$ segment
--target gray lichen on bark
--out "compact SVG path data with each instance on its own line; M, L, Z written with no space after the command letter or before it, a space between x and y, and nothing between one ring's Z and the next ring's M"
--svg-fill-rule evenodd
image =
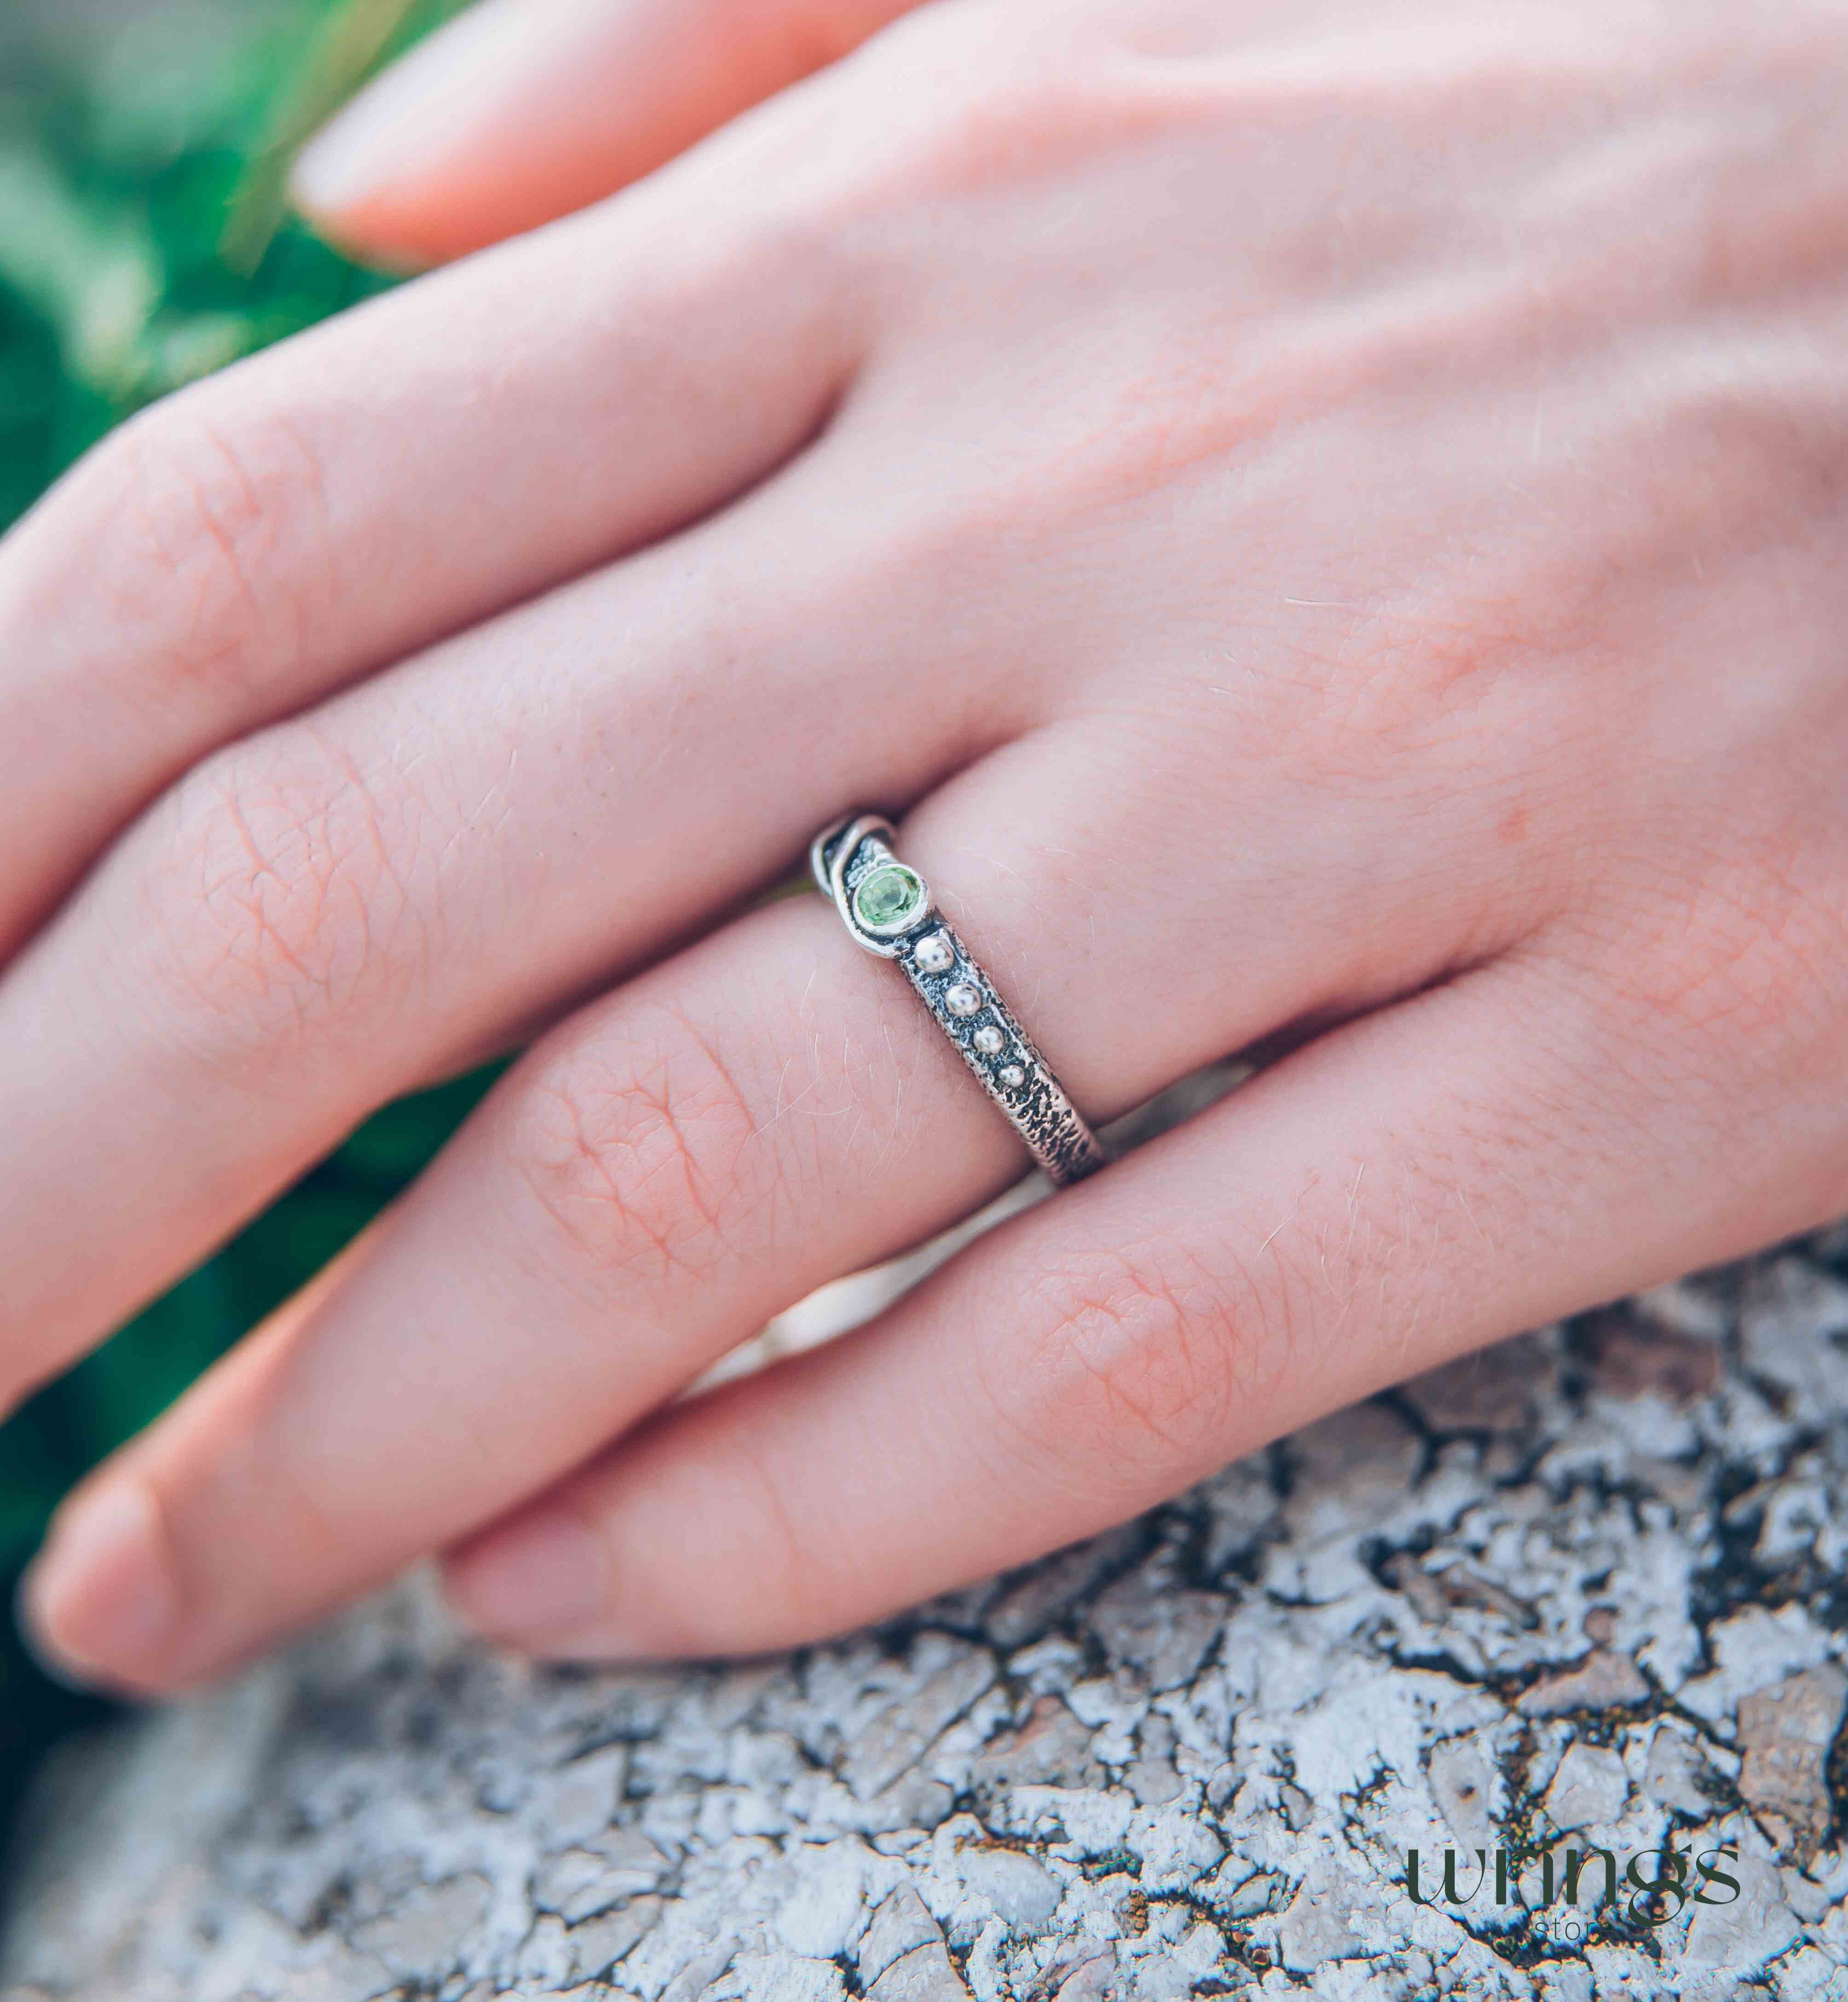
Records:
M46 1781L15 1883L3 1972L9 1997L138 2002L637 1995L657 2002L1147 1999L1247 1991L1370 1997L1848 1995L1842 1718L1848 1688L1848 1232L1838 1232L1509 1343L1311 1427L1125 1529L867 1634L774 1662L635 1673L535 1670L468 1644L414 1581L218 1693L77 1748ZM1733 1902L1686 1903L1658 1924L1539 1899L1533 1864L1496 1901L1494 1852L1548 1846L1657 1856L1666 1842L1683 1854L1735 1849ZM1466 1902L1433 1883L1446 1847L1470 1889ZM1425 1861L1418 1903L1406 1883L1412 1849Z

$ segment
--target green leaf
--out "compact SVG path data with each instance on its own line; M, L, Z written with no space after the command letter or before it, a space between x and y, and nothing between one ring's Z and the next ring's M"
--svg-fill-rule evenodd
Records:
M21 141L0 142L0 279L38 310L58 334L65 368L79 381L107 396L132 396L141 381L143 342L164 290L163 263L145 222L125 204L83 201L48 159Z

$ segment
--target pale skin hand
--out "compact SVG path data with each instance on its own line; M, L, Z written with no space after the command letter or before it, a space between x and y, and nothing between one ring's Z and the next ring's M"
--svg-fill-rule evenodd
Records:
M761 1650L840 1629L1124 1518L1291 1425L1503 1334L1822 1221L1848 1204L1848 17L1837 7L950 3L881 29L892 5L635 0L622 10L505 7L424 62L420 120L396 110L309 163L305 192L336 234L401 259L445 256L681 157L591 211L437 275L173 401L106 445L0 549L0 784L9 802L0 1105L2 1391L15 1398L65 1365L386 1097L536 1031L535 1043L423 1182L354 1254L89 1483L63 1514L27 1597L44 1644L89 1674L155 1692L207 1679L432 1549L478 1624L539 1652L609 1658ZM869 1330L699 1402L660 1410L701 1369L804 1291L957 1219L1018 1172L1018 1146L892 969L859 953L818 898L737 912L839 810L880 805L1084 1108L1104 1119L1212 1057L1280 1035L1299 1046L1226 1104L988 1237ZM700 141L703 131L834 57L832 66Z

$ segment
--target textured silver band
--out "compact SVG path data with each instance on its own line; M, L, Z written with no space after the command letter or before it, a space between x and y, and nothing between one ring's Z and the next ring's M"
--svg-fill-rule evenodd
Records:
M818 836L811 849L811 866L818 886L832 902L850 933L864 949L897 962L941 1027L1054 1183L1068 1186L1105 1165L1108 1156L1038 1051L955 931L943 919L922 878L894 853L892 823L877 814L854 814L832 823Z

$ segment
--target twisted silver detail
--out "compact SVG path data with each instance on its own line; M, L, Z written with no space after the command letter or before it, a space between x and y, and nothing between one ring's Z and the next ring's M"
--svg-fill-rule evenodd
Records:
M955 931L940 916L926 881L894 854L891 822L877 814L855 814L832 823L815 839L810 855L818 888L831 899L851 936L864 950L898 963L942 1029L1051 1180L1063 1187L1106 1165L1107 1155L1044 1059Z

